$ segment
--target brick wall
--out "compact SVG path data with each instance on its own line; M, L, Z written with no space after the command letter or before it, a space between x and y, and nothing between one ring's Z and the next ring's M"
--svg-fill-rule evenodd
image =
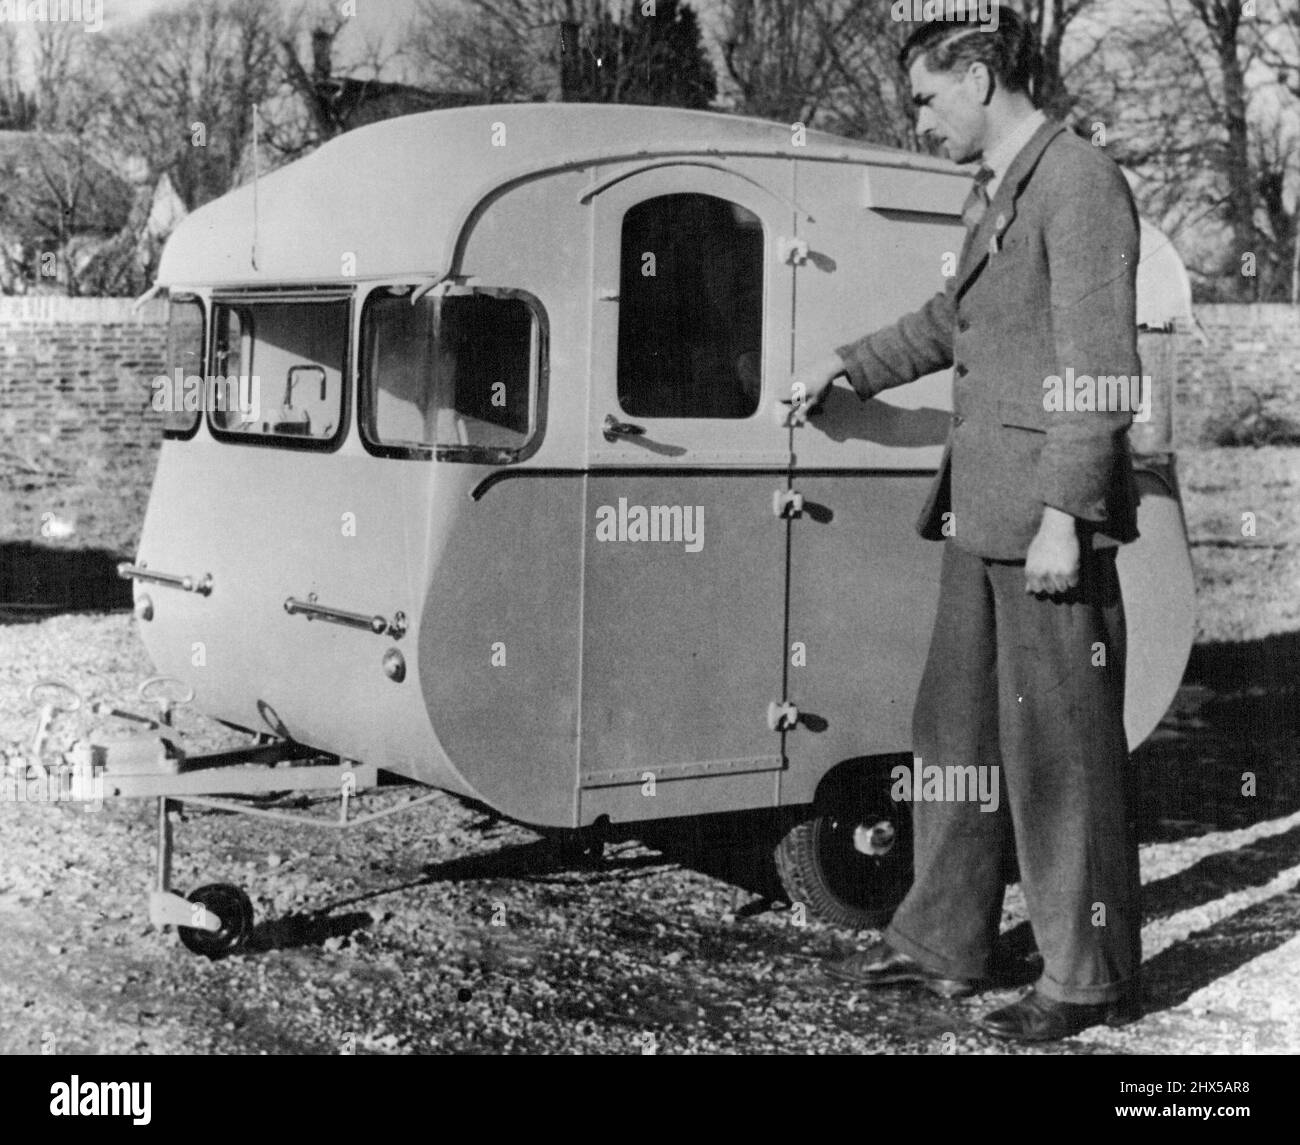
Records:
M160 440L161 416L149 407L150 380L164 370L166 305L155 300L136 311L129 299L79 299L54 296L0 297L0 540L25 540L71 547L103 547L129 553L137 538Z
M1255 394L1266 412L1283 415L1300 424L1300 308L1284 304L1237 305L1217 304L1195 307L1196 316L1209 340L1207 346L1188 336L1177 335L1179 374L1175 394L1175 439L1181 449L1205 444L1203 437L1208 420L1248 404Z
M149 381L164 369L165 306L155 301L136 311L129 300L0 297L0 540L23 540L74 547L101 547L131 554L137 539L160 438L160 417L148 407ZM1179 365L1175 397L1175 439L1182 450L1200 446L1206 421L1258 394L1267 409L1300 420L1300 309L1284 305L1206 305L1196 313L1210 340L1207 346L1187 334L1175 336ZM67 538L40 532L48 513L74 528Z

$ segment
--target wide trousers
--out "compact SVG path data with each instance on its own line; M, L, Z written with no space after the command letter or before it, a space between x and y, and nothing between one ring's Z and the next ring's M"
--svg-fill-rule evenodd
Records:
M1136 840L1128 812L1128 754L1123 722L1124 620L1113 548L1083 552L1079 587L1058 598L1026 595L1024 562L994 562L970 553L945 541L938 612L913 718L914 767L996 768L1002 799L992 813L978 799L921 799L913 803L915 881L884 934L888 944L932 969L954 977L991 977L1004 893L1004 849L1013 837L1022 888L1044 969L1035 989L1056 1002L1095 1003L1115 1000L1135 981L1140 965L1140 887Z

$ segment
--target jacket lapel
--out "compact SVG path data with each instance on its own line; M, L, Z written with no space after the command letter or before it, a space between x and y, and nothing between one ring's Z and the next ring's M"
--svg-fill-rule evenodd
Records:
M1064 124L1048 119L1035 133L1012 162L980 224L967 237L960 261L956 290L959 296L988 260L993 242L999 241L1016 216L1018 198L1050 142L1065 129Z

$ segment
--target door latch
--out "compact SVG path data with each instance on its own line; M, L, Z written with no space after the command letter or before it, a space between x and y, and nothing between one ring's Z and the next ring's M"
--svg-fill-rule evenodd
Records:
M773 405L773 413L776 424L782 428L787 428L803 426L807 424L807 408L801 403L797 403L790 399L780 399Z
M644 427L630 423L621 422L612 415L606 415L601 432L607 442L612 442L621 437L636 437L643 436L646 432Z

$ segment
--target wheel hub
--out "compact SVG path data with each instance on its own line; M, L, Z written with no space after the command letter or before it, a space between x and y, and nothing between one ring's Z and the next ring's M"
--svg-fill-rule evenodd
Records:
M894 847L898 833L890 820L880 820L873 824L860 823L853 829L853 848L861 854L878 857L888 854Z

